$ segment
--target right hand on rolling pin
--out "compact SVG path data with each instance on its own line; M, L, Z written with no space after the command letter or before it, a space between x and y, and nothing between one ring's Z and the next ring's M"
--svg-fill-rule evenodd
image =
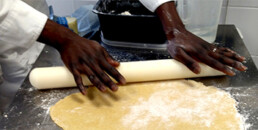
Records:
M168 44L167 49L171 56L175 59L186 65L191 71L197 74L201 72L200 67L198 62L204 63L226 74L232 76L236 74L231 70L229 66L230 66L240 71L244 71L248 68L241 63L246 59L235 52L227 48L222 47L218 47L207 42L185 29L185 27L177 12L174 2L168 2L161 5L156 11L157 15L158 15L161 21L166 35L168 40Z
M118 88L117 86L106 73L106 72L121 84L126 84L124 77L114 68L119 66L119 62L115 61L100 44L95 41L85 39L79 36L68 29L52 21L48 20L38 40L39 41L54 47L58 50L61 55L63 61L68 69L70 70L74 77L76 83L78 87L82 94L85 94L86 92L83 84L81 75L84 74L87 76L94 86L95 86L102 92L106 91L106 86L110 88L112 91L116 91Z

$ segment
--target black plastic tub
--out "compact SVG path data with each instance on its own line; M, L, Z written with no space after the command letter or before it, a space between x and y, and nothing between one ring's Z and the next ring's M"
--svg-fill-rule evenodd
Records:
M136 46L141 46L141 44L152 44L158 46L159 44L164 46L164 43L166 43L166 37L162 27L162 25L158 17L154 13L150 12L138 1L134 1L134 3L124 4L120 5L116 3L111 4L109 9L108 5L104 5L103 2L105 0L99 0L95 6L93 10L94 13L98 14L101 29L102 33L102 40L111 42L110 41L116 44L123 43L127 43L127 45L131 43ZM125 11L132 13L130 15L120 14ZM114 46L120 46L119 44ZM114 6L119 6L117 8Z

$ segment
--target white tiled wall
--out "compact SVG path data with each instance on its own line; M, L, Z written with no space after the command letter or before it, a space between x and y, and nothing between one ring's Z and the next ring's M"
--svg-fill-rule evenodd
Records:
M229 0L227 12L226 17L226 24L233 24L237 26L241 31L244 37L243 39L248 49L252 56L254 61L256 62L256 66L258 66L258 20L258 0Z
M251 53L251 54L256 55L254 54L258 55L258 50L257 52L258 43L257 45L258 39L258 31L257 33L258 27L258 8L240 7L229 7L228 10L226 21L227 24L234 24L242 31L244 38L245 43L248 45L248 48Z
M258 7L258 1L256 0L229 0L229 6L236 7Z
M94 4L99 0L46 0L48 4L48 5L52 5L54 9L54 14L60 16L66 16L70 15L77 9L81 6L83 5L90 4Z

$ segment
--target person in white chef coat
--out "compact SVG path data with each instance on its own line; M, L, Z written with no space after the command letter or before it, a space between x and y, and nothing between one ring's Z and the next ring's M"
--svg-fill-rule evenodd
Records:
M48 9L45 0L27 0L23 1L19 0L0 0L0 69L0 90L6 90L4 91L0 91L0 108L5 108L4 100L10 99L11 95L10 95L13 90L19 88L24 79L27 75L32 65L35 61L44 46L37 42L42 42L55 48L59 51L65 64L74 75L76 82L82 93L85 93L80 74L83 73L90 77L89 78L101 91L105 91L106 87L104 86L108 86L114 91L117 89L116 84L112 82L105 72L107 72L123 85L125 83L125 79L118 72L115 68L120 64L113 60L105 50L104 48L94 41L88 40L79 36L68 29L48 19L47 15L43 13L36 10L37 9Z
M79 36L68 29L48 19L46 15L36 10L20 0L0 0L0 64L3 72L0 83L1 83L0 87L10 87L12 83L15 84L20 77L24 78L29 70L28 66L30 66L35 60L29 61L31 55L22 56L31 51L30 48L35 45L36 41L44 43L57 49L60 54L62 59L66 66L72 73L79 89L85 95L85 89L80 75L83 74L87 75L90 81L101 91L106 91L107 87L114 91L118 89L116 84L107 76L106 72L120 83L125 84L126 82L123 76L114 68L120 64L110 56L105 49L99 45L96 41L88 40ZM195 73L200 73L201 70L197 61L202 62L229 75L234 75L234 73L228 66L238 69L239 71L243 71L247 69L241 62L245 61L244 57L240 56L233 51L222 47L217 47L200 38L188 30L187 30L176 9L175 1L171 0L140 0L148 9L156 13L159 17L163 25L164 30L168 40L168 50L172 57L186 65L191 70Z

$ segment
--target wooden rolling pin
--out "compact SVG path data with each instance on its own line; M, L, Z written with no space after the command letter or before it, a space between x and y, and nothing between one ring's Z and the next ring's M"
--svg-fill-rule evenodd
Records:
M120 65L117 69L126 79L127 83L132 82L140 82L151 81L164 80L175 79L190 78L197 77L214 76L225 75L225 74L214 69L206 65L200 63L201 73L197 75L190 71L186 66L179 62L175 60L171 59L165 60L154 60L146 61L128 62L124 62L120 63ZM47 67L43 68L36 68L31 71L29 79L30 79L30 82L35 88L40 89L58 88L71 87L76 86L73 76L69 70L65 67ZM83 75L83 79L84 85L92 85L91 83L85 75Z

